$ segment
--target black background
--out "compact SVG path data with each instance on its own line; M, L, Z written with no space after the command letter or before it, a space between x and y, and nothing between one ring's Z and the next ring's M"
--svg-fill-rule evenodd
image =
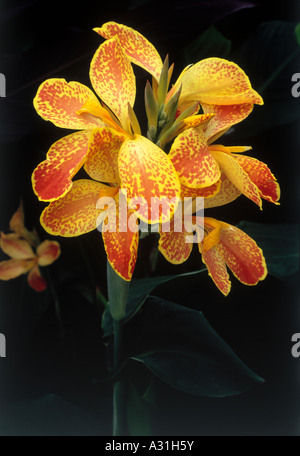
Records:
M163 58L168 51L177 76L185 64L182 50L217 19L216 26L232 42L233 52L264 21L279 20L294 23L300 20L300 11L296 1L258 3L257 7L242 9L230 15L218 13L226 10L208 7L203 14L203 8L213 2L149 1L130 11L130 2L51 2L33 1L24 2L1 2L0 70L6 77L7 98L0 98L1 159L0 176L0 229L7 233L9 219L17 207L21 194L24 201L26 221L29 228L36 227L42 238L50 238L39 226L39 216L44 205L38 201L31 189L30 175L52 143L69 132L42 120L35 112L32 101L40 83L48 77L64 77L67 81L74 80L90 86L88 72L90 59L102 40L92 29L111 19L131 26L145 35L156 47ZM75 281L95 281L105 294L105 257L100 234L95 232L78 239L61 239L63 257L51 269L55 280L59 283L59 295L67 339L64 350L57 336L58 329L52 305L47 292L38 295L28 288L24 277L0 284L0 330L7 338L7 358L0 358L0 435L111 435L111 387L109 383L91 381L105 376L105 348L101 340L100 317L97 309L78 292ZM230 297L224 298L209 278L202 279L197 288L193 282L172 290L161 286L160 294L168 299L203 311L209 322L248 366L264 378L266 382L239 396L227 398L196 398L171 388L156 379L157 398L160 408L155 417L155 431L157 435L299 435L299 360L291 356L291 336L300 331L298 282L296 277L283 281L269 275L264 282L253 288L247 288L234 280ZM262 212L242 198L228 207L215 209L210 215L233 224L246 220L264 223L299 223L299 119L243 138L271 168L280 183L282 191L281 205L277 207L266 203ZM201 267L200 257L194 253L186 264L175 269L160 257L156 273L163 274L189 271ZM292 62L290 77L286 79L286 86L292 88L291 75L300 71L299 57ZM145 73L135 67L138 91L142 92L145 82ZM141 385L147 376L143 368L131 367ZM142 277L145 270L144 260L140 259L134 276ZM136 101L137 116L145 120L142 101ZM141 259L153 245L146 240L141 246ZM92 269L92 279L84 258L83 249L87 255ZM254 86L257 69L251 75L244 67Z

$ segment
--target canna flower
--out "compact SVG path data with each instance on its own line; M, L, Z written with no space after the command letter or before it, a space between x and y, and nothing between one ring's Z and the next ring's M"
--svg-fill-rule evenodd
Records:
M180 183L176 172L170 160L163 150L141 135L140 129L133 110L136 92L135 78L130 60L124 52L118 37L113 37L100 45L93 58L90 67L90 77L93 88L101 100L101 103L89 88L76 82L67 83L64 79L49 79L40 86L34 101L35 110L46 120L50 120L59 127L81 130L59 140L53 144L47 155L47 159L37 166L32 175L33 189L41 201L54 201L68 193L73 185L72 178L85 163L85 171L93 178L93 174L86 162L97 161L97 166L110 166L103 159L103 143L109 144L112 156L117 156L117 168L121 188L126 190L129 200L135 197L143 197L151 208L151 197L165 197L170 199L180 196ZM160 220L151 219L151 212L141 207L138 214L141 219L150 223L156 223ZM119 184L114 176L109 180L103 180L115 186ZM145 41L145 51L152 45Z
M47 266L53 263L60 255L60 247L58 242L46 240L41 243L37 243L36 249L34 245L37 241L37 235L33 232L28 231L24 225L24 213L21 205L10 221L10 227L14 232L7 234L1 233L0 246L3 252L8 255L11 259L0 262L0 280L9 280L17 277L23 274L27 274L27 280L30 287L37 291L42 291L46 289L47 284L40 272L39 266Z
M265 260L262 251L257 245L254 240L247 235L241 230L229 224L207 217L201 218L197 216L193 218L194 227L198 242L198 247L209 274L220 291L226 296L230 292L231 284L227 270L227 266L239 281L246 285L255 285L266 277L267 271ZM193 234L191 230L183 230L177 233L174 228L167 232L160 231L159 248L160 251L168 261L174 264L179 264L187 260L192 250L193 245L188 237Z
M222 194L213 201L208 201L207 207L212 207L232 201L242 193L262 208L262 198L277 205L280 197L280 188L274 176L266 164L252 157L240 154L252 148L247 146L225 146L218 144L210 144L214 139L232 126L232 120L226 116L226 107L221 107L213 110L219 114L210 120L207 126L187 129L177 136L171 148L169 156L177 172L183 187L189 196L198 196L199 189L212 186L222 180ZM244 108L240 106L237 110L236 120Z

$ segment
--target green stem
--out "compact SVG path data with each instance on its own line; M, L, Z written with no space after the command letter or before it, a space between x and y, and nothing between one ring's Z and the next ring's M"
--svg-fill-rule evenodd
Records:
M108 293L109 309L113 319L114 334L113 367L115 375L120 369L124 360L124 354L122 349L123 343L123 323L126 312L126 308L129 286L129 282L125 281L115 272L107 261L107 277ZM127 435L126 414L126 389L125 378L119 377L114 384L113 391L113 436Z

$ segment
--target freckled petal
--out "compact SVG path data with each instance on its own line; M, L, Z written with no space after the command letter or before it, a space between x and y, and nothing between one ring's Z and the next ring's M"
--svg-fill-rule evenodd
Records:
M46 240L40 244L37 248L38 264L41 266L46 266L52 264L60 255L60 247L59 242Z
M93 130L85 130L68 135L57 141L51 146L47 154L47 159L39 164L32 174L32 181L33 189L35 193L41 201L53 201L67 193L72 186L72 178L81 167L86 160L89 146L89 140Z
M199 127L199 126L203 127L208 124L210 120L214 117L214 113L207 113L209 114L204 114L196 115L188 117L182 121L184 126L184 129L193 128Z
M40 292L45 290L47 286L47 282L46 281L42 276L39 269L38 265L36 264L31 270L28 275L27 279L30 286L30 287L34 289L35 291Z
M204 135L192 128L178 135L172 146L169 156L176 170L182 184L188 187L197 188L207 187L218 181L220 177L220 171L218 165L209 151Z
M205 253L202 247L201 243L199 243L199 249L202 256L202 261L206 266L208 270L209 275L213 280L216 285L223 294L227 296L231 288L231 284L227 270L225 262L221 253L218 246L213 247Z
M226 263L238 280L247 285L255 285L266 277L267 273L266 265L262 250L257 246L256 242L245 233L236 227L223 223L223 226L221 230L220 242L224 259Z
M89 148L89 153L84 167L89 176L94 179L102 182L115 183L119 183L118 166L118 157L120 148L127 136L125 136L107 128L108 129L95 130L91 138Z
M34 99L34 106L38 114L45 120L49 120L57 126L62 128L79 129L84 129L93 128L104 125L101 120L87 113L79 115L75 113L82 108L84 103L90 99L95 101L95 103L100 104L93 92L87 87L77 82L73 81L67 83L65 79L57 79L53 78L45 81L41 84Z
M12 260L8 260L1 262L0 263L0 280L9 280L17 277L23 274L28 272L33 266L35 262L35 260L24 260L10 259Z
M97 228L97 218L102 210L96 208L98 199L107 193L111 197L110 191L117 192L119 189L113 189L100 183L89 180L83 179L74 182L70 191L63 197L49 204L41 215L41 224L46 231L53 235L58 235L66 237L80 236Z
M139 237L138 229L136 232L130 229L128 221L129 217L133 218L133 223L137 222L133 211L128 210L125 207L126 213L124 217L125 221L125 226L120 226L119 207L118 198L116 198L116 215L115 219L116 221L114 226L110 225L109 220L106 229L102 233L104 245L108 260L117 274L127 281L131 280L135 267L137 256ZM125 205L128 206L125 198Z
M140 66L151 74L158 80L162 69L162 62L160 57L154 46L141 34L133 29L124 25L113 22L107 22L100 28L95 28L94 30L103 37L107 39L117 36L120 42L122 48L130 60L134 63Z
M235 159L237 160L239 164L248 175L251 180L258 188L260 192L262 197L268 201L269 201L279 205L278 201L280 197L280 188L277 182L275 177L270 170L266 164L258 160L251 157L245 156L241 156L235 155Z
M135 83L135 78L130 61L124 52L117 37L116 36L102 43L93 57L90 67L90 78L94 89L104 103L106 103L108 106L119 119L124 127L126 126L128 117L128 103L132 106L134 105L136 88Z
M192 250L193 244L187 241L187 235L192 235L192 233L187 233L183 230L180 232L176 232L172 231L168 232L164 232L160 231L160 236L158 248L161 253L163 254L167 261L173 264L180 264L187 260Z
M129 200L133 198L131 209L137 208L137 213L139 218L146 222L153 223L163 222L170 219L178 204L180 196L180 183L173 165L168 156L157 146L146 138L136 134L134 140L126 140L121 147L119 155L119 172L121 183L121 188L127 191L127 196ZM158 198L162 203L162 207L157 208Z
M219 191L214 195L208 196L204 201L204 208L210 208L215 207L222 206L229 203L233 201L237 198L242 194L240 190L236 187L233 184L226 176L223 172L221 178L219 182L220 186Z
M247 174L239 164L235 158L224 152L210 151L218 163L221 169L227 177L234 185L240 191L246 196L254 202L261 208L262 204L259 191L257 187L251 180Z
M243 120L251 113L253 109L253 103L248 104L228 105L211 105L202 103L201 105L205 114L215 114L210 121L205 127L205 135L208 140L211 139L210 143L211 142L216 139L216 135L220 132L227 129Z
M30 245L27 240L20 239L17 234L13 233L7 234L1 233L0 245L3 252L10 256L11 258L19 260L26 259L31 259L35 257L35 255Z
M242 69L233 62L218 58L207 58L199 62L192 66L182 75L181 79L182 89L180 99L180 103L183 101L199 101L207 104L228 105L247 103L263 104L263 100L256 91L252 89L249 79Z
M219 192L221 188L221 179L214 184L210 186L201 188L192 188L181 185L181 194L182 198L187 197L192 197L192 198L196 197L211 198L217 195ZM206 199L203 203L205 204Z

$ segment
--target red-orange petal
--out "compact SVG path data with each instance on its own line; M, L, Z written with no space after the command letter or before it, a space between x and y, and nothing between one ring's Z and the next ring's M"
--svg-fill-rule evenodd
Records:
M214 114L214 115L204 128L206 138L212 142L216 139L217 135L227 129L243 120L251 113L253 109L253 105L252 103L233 105L211 105L202 103L201 105L205 114Z
M131 222L135 225L137 220L133 211L129 210L128 211L126 198L122 197L121 199L123 206L120 212L119 209L119 198L116 196L116 210L115 225L111 226L109 219L105 230L103 230L102 234L104 245L108 260L115 272L126 281L130 281L132 277L136 263L139 238L138 226L136 230L130 229L129 219L131 218ZM123 214L125 220L122 221L120 227L120 220L119 213Z
M249 103L263 104L263 100L259 95L251 86L249 79L242 69L236 63L220 58L208 58L200 61L186 70L180 77L180 81L182 88L179 104L189 101L200 101L201 103L223 105L229 105Z
M34 265L36 260L34 259L29 260L25 260L11 259L12 260L8 260L0 262L0 280L4 280L6 281L17 277L23 274L28 272L33 266Z
M97 202L100 197L105 195L106 190L110 191L112 188L105 185L91 180L83 179L74 182L70 191L63 197L49 204L42 213L40 218L41 224L46 231L53 235L58 235L66 237L72 237L81 235L96 229L97 225L97 219L102 210L97 208Z
M234 155L235 158L239 164L248 175L250 179L258 188L261 194L261 197L267 200L276 204L280 204L278 203L280 196L280 188L277 182L275 177L270 170L266 164L254 158L246 156Z
M130 27L110 21L106 23L100 28L95 28L94 30L103 37L107 39L117 36L124 51L131 61L146 70L158 80L162 69L162 61L155 47L141 34Z
M170 263L175 264L180 264L187 260L192 250L193 245L191 242L187 242L187 236L192 236L192 233L188 233L183 230L179 232L175 232L172 230L169 232L164 232L160 231L160 235L158 249Z
M24 260L31 259L35 258L35 254L32 249L28 241L23 239L19 238L18 234L14 233L7 234L1 233L0 245L2 250L13 259L20 260Z
M46 281L42 276L39 269L38 265L36 264L31 270L28 275L27 277L28 283L32 289L33 289L38 292L44 291L45 290L47 286L47 282Z
M117 36L116 36L102 43L94 55L91 62L90 69L90 79L95 91L101 99L113 112L117 116L121 122L123 127L126 129L128 120L128 103L133 107L135 99L136 87L135 82L135 78L131 64L129 59L124 52Z
M231 287L231 283L229 277L224 259L218 245L205 252L203 248L201 243L199 243L199 249L202 256L202 261L206 266L208 270L209 276L211 277L215 284L226 297L230 291Z
M121 185L122 190L126 190L130 208L136 211L137 216L146 222L153 223L164 222L170 219L177 207L180 197L180 183L172 162L166 154L156 145L143 136L135 135L134 140L126 140L121 147L118 160Z
M254 202L261 208L262 204L261 200L260 193L256 185L253 183L248 175L239 164L235 157L229 154L222 152L212 150L211 152L213 156L216 160L219 165L221 170L234 185L237 189Z
M59 79L53 78L45 81L41 84L33 101L37 113L45 120L49 120L57 126L62 128L79 129L86 129L104 126L102 121L88 113L76 114L88 100L92 100L99 105L99 102L93 92L86 86L75 81L68 82L64 79Z
M32 175L32 181L33 189L35 193L41 201L53 201L61 197L67 193L72 186L72 178L81 167L86 160L89 148L89 141L93 130L80 131L64 137L54 143L50 148L47 154L47 159L40 163L34 171Z
M55 241L45 240L37 247L38 264L41 266L46 266L52 264L60 255L60 247L59 243Z
M186 186L186 187L199 188L207 187L217 182L220 177L220 171L218 165L212 156L208 149L207 143L203 133L199 132L192 128L191 128L178 135L172 146L169 156L176 170L182 184Z
M221 179L214 184L210 186L202 188L192 188L181 185L181 196L182 198L187 197L192 197L192 198L196 197L211 198L217 195L219 192L221 188ZM205 204L206 199L203 203Z
M118 161L118 157L121 146L127 137L125 135L118 133L111 129L107 128L105 129L99 129L94 131L89 144L89 153L84 167L89 176L94 179L103 182L119 184Z
M220 237L220 243L224 260L235 276L239 281L247 285L255 285L266 277L267 273L266 263L261 249L257 246L256 242L245 233L239 229L228 224L222 223L222 227Z

